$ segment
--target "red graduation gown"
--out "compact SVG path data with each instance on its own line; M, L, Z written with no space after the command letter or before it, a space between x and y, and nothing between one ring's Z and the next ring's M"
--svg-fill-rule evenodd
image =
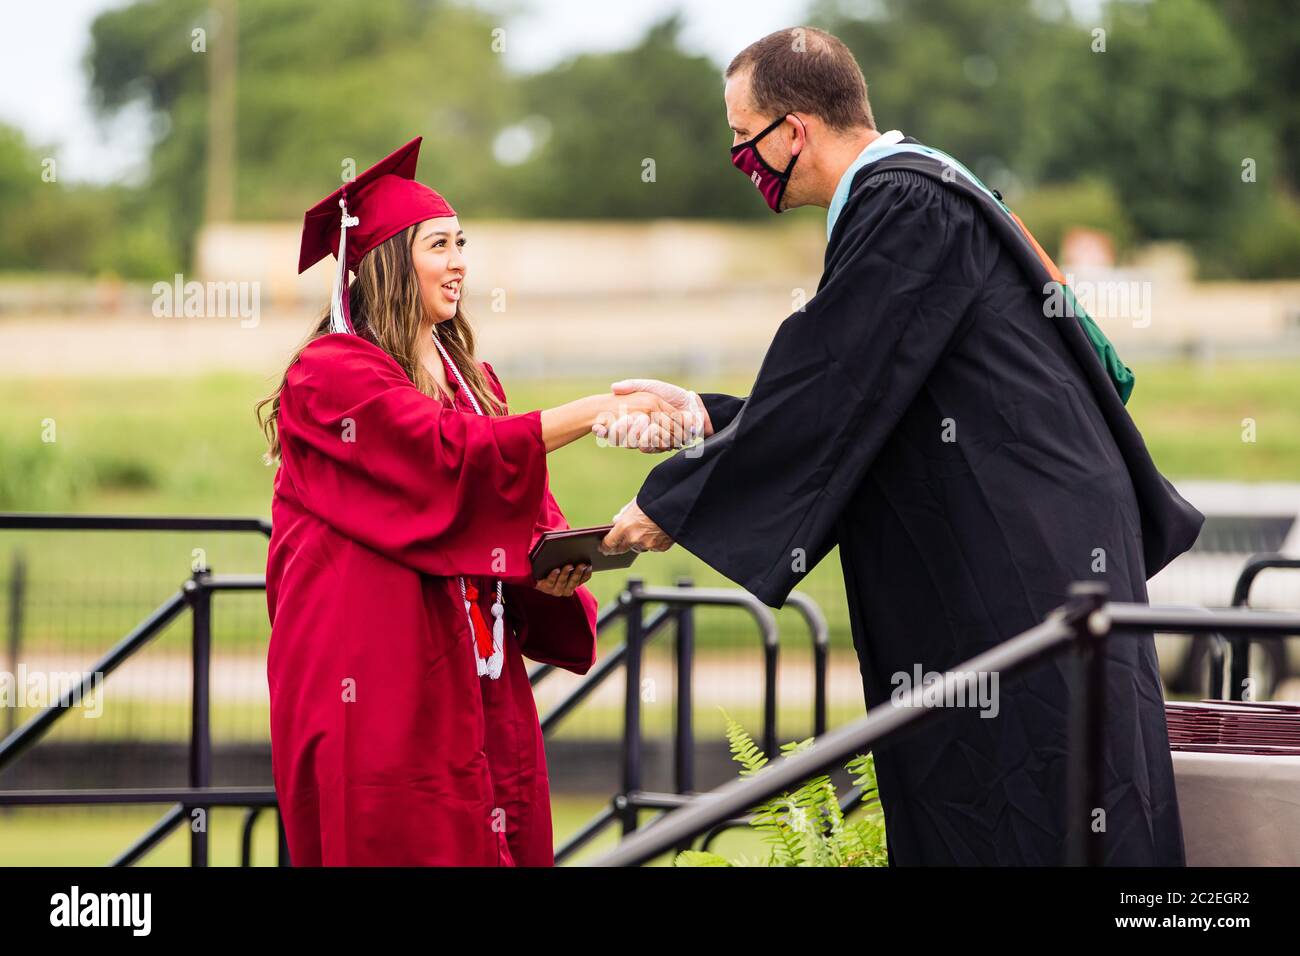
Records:
M267 664L274 780L293 865L552 865L553 851L548 783L542 736L522 654L582 674L594 663L596 602L585 587L566 599L534 590L526 554L541 531L568 527L549 489L539 413L478 417L458 389L454 407L419 393L388 353L357 336L334 334L312 341L290 369L280 402L281 465L276 473L266 583L272 629ZM496 578L506 581L505 664L499 680L477 677L475 653L456 575L476 583L488 623ZM501 402L505 394L490 367L483 365Z

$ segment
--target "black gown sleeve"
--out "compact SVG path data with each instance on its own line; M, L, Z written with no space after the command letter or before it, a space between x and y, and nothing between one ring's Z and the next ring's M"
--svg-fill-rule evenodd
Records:
M707 412L714 432L719 431L732 421L744 403L745 399L718 393L700 393L699 397Z
M973 207L970 202L913 173L894 172L866 178L841 216L817 294L783 322L767 352L748 399L716 404L728 422L702 443L679 453L650 472L637 497L638 506L680 545L771 606L780 607L796 584L835 544L835 523L872 463L942 355L983 283Z

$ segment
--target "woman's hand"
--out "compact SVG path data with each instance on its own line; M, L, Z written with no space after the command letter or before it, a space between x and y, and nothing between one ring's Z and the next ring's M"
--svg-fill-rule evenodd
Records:
M672 448L690 444L700 438L708 437L713 434L712 424L706 407L695 392L670 383L652 379L628 379L611 384L611 392L616 395L640 391L648 391L662 398L682 415L687 428L684 441L674 442ZM592 428L598 438L606 438L600 426ZM641 444L641 450L653 452L661 449ZM616 422L613 429L616 433L620 426Z
M536 588L544 593L558 597L571 597L575 590L591 578L591 566L586 564L578 565L568 565L554 570L545 578L536 583Z
M646 390L623 395L607 394L589 396L540 412L540 421L546 452L551 452L598 430L600 423L607 427L613 423L625 421L637 423L637 440L666 436L665 441L683 433L682 416L668 401ZM642 447L636 443L619 441L625 447ZM645 430L651 430L651 436L641 436Z
M679 448L687 443L695 425L694 416L676 407L662 396L651 391L641 390L605 396L605 407L597 417L591 429L601 443L622 447L639 448L643 451L653 452Z

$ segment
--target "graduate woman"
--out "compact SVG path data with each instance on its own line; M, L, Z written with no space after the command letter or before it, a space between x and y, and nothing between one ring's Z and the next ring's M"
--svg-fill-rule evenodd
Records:
M413 179L421 140L413 140L306 213L299 271L332 253L339 259L331 309L290 363L279 388L258 406L273 460L277 460L266 584L272 630L268 654L273 775L293 865L551 865L554 858L544 746L522 656L584 674L595 656L595 600L584 587L590 568L568 567L535 584L527 554L541 531L568 527L548 488L546 454L589 433L597 420L630 410L653 417L672 410L651 394L594 396L542 411L508 415L503 388L489 365L475 361L473 334L459 306L467 268L457 214L439 194Z

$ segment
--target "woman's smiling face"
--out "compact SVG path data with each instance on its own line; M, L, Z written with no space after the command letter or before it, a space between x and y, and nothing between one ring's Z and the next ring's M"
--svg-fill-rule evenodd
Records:
M418 225L412 247L412 258L425 308L435 323L451 320L456 314L461 296L467 267L463 252L465 241L457 216L425 220Z

